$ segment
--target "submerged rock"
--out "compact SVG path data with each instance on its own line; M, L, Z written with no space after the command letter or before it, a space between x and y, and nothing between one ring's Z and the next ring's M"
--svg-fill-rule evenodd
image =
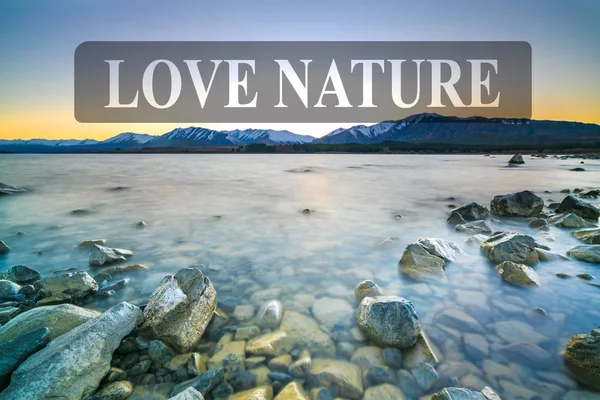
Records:
M39 307L30 310L20 314L11 320L5 325L0 328L0 343L7 342L27 333L44 328L49 328L49 339L51 340L100 315L98 312L68 304L62 305Z
M421 326L412 302L400 297L394 296L379 296L377 297L365 297L358 306L357 315L358 326L367 337L380 345L401 348L405 348L414 345L421 330Z
M21 286L11 281L7 280L0 280L0 300L3 299L8 300L12 300L19 295L19 293Z
M338 298L326 297L322 297L315 301L312 307L312 312L315 318L326 328L330 331L336 329L350 327L354 313L352 305L346 300Z
M531 268L525 265L507 261L506 261L496 266L496 269L499 273L504 281L511 283L511 284L523 287L534 286L540 286L540 280L538 274Z
M127 249L111 248L96 244L92 244L89 259L89 264L94 266L95 265L100 266L106 264L127 260L125 259L134 253Z
M572 232L572 235L576 237L578 239L588 244L600 244L600 228L597 229L585 230L582 231Z
M280 301L276 300L272 300L268 302L259 310L257 323L260 327L265 328L277 328L281 322L283 315L283 305Z
M366 389L364 395L363 400L405 400L406 398L403 392L397 387L393 385L389 384L383 384L381 385L373 386Z
M301 384L295 381L286 385L281 391L275 398L275 400L309 400L309 397L304 390Z
M463 388L452 387L448 387L443 389L432 396L430 400L489 400L482 393Z
M170 398L169 400L204 400L204 398L202 394L192 387L190 387L178 394Z
M531 228L539 230L547 230L549 229L549 225L547 220L543 218L535 218L529 222L528 226Z
M549 218L548 222L553 225L558 227L567 228L580 228L588 226L585 220L578 216L577 214L568 212L569 213L560 214Z
M571 371L576 380L582 384L596 390L600 390L600 328L592 330L589 334L579 334L572 336L567 345L566 350L563 354L567 368Z
M538 254L535 249L535 242L532 237L514 232L502 232L491 237L481 244L482 251L487 258L496 263L500 263L505 261L509 261L526 264L533 264L537 263L539 259Z
M491 233L492 231L488 224L483 220L480 220L472 222L463 224L459 224L454 228L458 231L476 234L487 233Z
M361 282L355 287L354 291L356 299L359 303L364 297L370 297L379 296L383 295L381 288L371 280L366 280Z
M585 219L589 219L597 221L600 216L600 209L571 195L564 198L556 210L557 213L573 212L579 216Z
M519 152L517 155L516 153L513 157L512 156L508 162L508 164L523 164L525 163L521 154Z
M444 270L445 266L445 261L441 258L432 254L424 247L420 244L414 243L407 246L398 264L400 272L414 279L420 280L423 279L445 279L445 274Z
M40 279L40 273L24 265L16 265L7 270L0 273L0 279L5 279L20 284L26 283L30 283Z
M268 385L264 385L251 389L231 395L228 400L273 400L273 388Z
M360 400L363 394L362 376L361 369L355 364L345 361L330 359L313 359L311 371L309 375L309 382L315 387L334 387L338 389L339 393L339 397L349 398L355 400Z
M188 268L180 270L175 276L165 276L152 294L144 311L146 319L139 331L148 336L160 339L180 352L188 352L198 343L211 319L216 308L216 292L211 281L198 268Z
M89 400L124 400L130 397L133 391L133 385L128 381L116 381L104 386L94 394L94 396Z
M13 186L7 185L3 183L0 183L0 195L11 195L26 192L27 190Z
M293 340L285 331L275 331L277 332L267 333L251 339L246 343L245 352L252 355L277 357L290 352L294 345Z
M481 234L476 234L471 236L465 240L465 243L472 245L478 246L479 247L482 243L488 239L489 239L489 236Z
M7 254L11 250L10 248L4 241L0 240L0 255Z
M0 358L0 392L9 385L11 373L16 370L18 366L30 356L43 348L49 342L49 331L46 327L23 334L11 341L0 343L0 354L3 354Z
M52 277L45 278L35 283L36 290L43 290L52 294L64 293L76 298L81 298L91 293L97 292L98 288L97 282L86 272L81 272L64 274Z
M331 357L335 356L336 350L335 345L329 336L321 330L316 321L310 317L294 311L289 310L284 312L283 320L280 326L281 331L285 332L291 339L294 345L301 348L308 348L313 355L319 355Z
M600 263L600 245L578 245L568 251L567 250L567 254L575 258L586 262L593 263Z
M516 216L527 217L539 214L542 210L544 206L544 200L530 191L527 190L511 194L501 195L495 196L490 205L490 209L493 214L504 216Z
M461 217L467 222L485 219L489 216L489 212L487 208L475 202L471 202L460 206L450 211L450 214L457 213Z
M76 247L79 248L88 248L94 245L103 245L107 242L106 241L105 239L91 239L89 240L85 240L78 243Z
M83 324L54 340L42 350L30 357L13 373L10 386L2 393L3 399L7 400L45 398L59 398L78 399L90 397L98 387L103 377L108 373L113 352L117 349L123 337L130 333L143 318L142 310L128 303L124 302L109 309L102 315Z

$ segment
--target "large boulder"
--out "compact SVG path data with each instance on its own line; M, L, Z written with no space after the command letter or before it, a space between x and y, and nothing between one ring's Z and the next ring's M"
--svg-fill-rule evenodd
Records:
M417 341L418 336L421 331L421 326L412 302L401 297L393 296L379 296L377 297L365 297L358 306L357 313L357 317L358 325L366 337L383 346L406 348L414 345Z
M454 213L458 214L463 219L467 222L485 219L489 216L489 210L485 207L475 202L471 202L460 206L451 210L449 213L451 215Z
M573 212L574 213L585 219L589 219L597 221L600 216L600 209L571 195L564 198L556 210L557 213Z
M311 354L331 357L335 356L336 350L335 345L329 336L323 332L315 320L310 317L295 311L287 310L284 314L282 322L280 326L280 330L286 333L296 347L310 349Z
M512 156L508 162L508 164L517 164L515 165L523 164L525 163L521 154L519 152L517 155L516 153L513 157Z
M540 280L538 274L531 268L525 265L515 263L510 261L506 261L496 266L496 268L503 280L514 285L523 287L534 286L540 286Z
M330 359L313 359L311 369L308 380L315 387L334 387L340 392L335 394L339 397L347 398L355 400L360 400L363 394L362 375L361 369L355 364L345 361Z
M117 248L111 248L107 247L97 244L92 244L89 257L89 264L93 266L102 266L102 265L126 260L126 258L134 254L130 250Z
M24 265L16 265L7 270L0 273L0 279L5 279L20 284L24 284L33 282L40 279L40 273Z
M586 243L587 244L600 244L600 228L596 229L593 229L574 232L572 232L572 235L576 237L578 239Z
M445 279L445 274L444 270L445 266L445 261L441 258L432 254L424 247L418 243L414 243L407 246L398 265L401 273L417 280L438 279Z
M567 345L566 350L563 354L566 365L578 382L593 389L600 391L600 327L593 330L588 334L577 334L571 337Z
M188 268L180 270L175 276L165 276L152 294L144 311L145 321L139 330L147 336L158 338L182 353L190 351L198 342L202 336L216 309L217 295L212 283L198 268Z
M575 258L586 262L593 263L600 263L600 245L578 245L568 251L567 254Z
M100 316L81 325L51 342L42 350L30 357L13 373L10 385L2 394L2 400L59 399L84 399L92 395L110 369L112 355L126 335L130 333L144 317L140 309L126 302L122 302L108 310Z
M81 298L91 293L97 292L98 288L98 284L87 272L81 271L82 272L70 273L45 278L35 283L36 288L39 290L43 290L52 295L62 293L68 294L74 298Z
M50 331L46 328L43 328L30 332L24 334L11 341L0 344L0 354L3 354L0 358L0 391L7 387L10 381L10 376L17 367L30 356L44 347L48 343L49 339L48 335Z
M49 328L49 339L51 340L68 332L78 326L100 315L98 312L68 304L61 305L37 307L21 314L12 319L6 324L0 328L0 343L5 343L27 333L44 328Z
M510 261L525 264L535 264L540 260L535 248L535 242L532 237L514 232L503 232L492 236L481 244L482 251L487 258L496 263L500 263L506 261Z
M490 205L490 209L493 214L504 216L514 216L527 217L536 215L540 213L544 206L544 200L530 191L527 190L511 194L501 195L495 196Z

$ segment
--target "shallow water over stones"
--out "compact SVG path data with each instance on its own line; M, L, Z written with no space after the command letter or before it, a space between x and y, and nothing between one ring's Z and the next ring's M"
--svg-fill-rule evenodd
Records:
M517 169L504 168L509 156L486 157L478 156L262 155L68 155L1 155L2 182L31 189L19 195L0 198L0 237L12 250L0 257L0 271L23 264L50 278L55 270L86 271L91 277L108 270L107 285L129 277L130 284L85 306L102 311L123 300L142 306L163 277L190 266L197 266L214 283L222 320L218 335L206 335L195 350L208 360L219 353L214 349L225 331L234 335L238 327L258 326L256 319L270 301L279 300L284 309L280 328L309 350L316 373L307 382L340 381L331 359L338 359L340 368L353 372L344 393L349 398L359 398L356 368L360 370L362 389L375 399L378 391L395 392L385 384L401 389L409 400L449 385L478 390L490 385L503 399L527 398L533 394L559 400L575 390L586 390L567 375L561 355L571 335L589 332L600 325L600 289L584 279L560 279L556 274L600 276L599 264L556 258L532 266L539 276L540 287L519 288L505 282L477 246L464 243L473 233L462 232L447 224L449 196L456 205L475 202L488 207L495 195L531 190L548 204L550 199L560 202L566 194L558 194L564 187L594 189L600 175L600 162L588 160L585 174L569 171L579 160L533 159ZM402 351L401 369L378 362L365 368L352 361L353 354L370 344L357 327L355 286L370 278L386 296L401 296L412 301L433 356L426 358L439 377L430 382L431 370L415 370L417 355ZM464 251L445 266L445 280L415 280L398 272L398 263L407 245L421 238L446 238ZM497 217L485 219L492 231L518 231L561 255L582 242L570 233L574 230L552 226L546 232L532 228L526 218ZM245 364L260 377L255 386L277 382L264 373L276 356L295 351L284 347L281 354L264 354L259 339L271 331L267 324L230 342L254 341L257 351L245 354ZM129 249L135 253L125 261L106 268L88 265L90 248L75 248L79 242L105 237L107 247ZM136 377L133 392L139 397L194 376L170 371L171 383L149 383ZM148 267L115 273L110 267L140 264ZM74 209L90 210L84 215L70 215ZM145 358L133 363L143 369ZM145 221L144 229L137 229L136 222ZM298 361L300 354L294 354L290 363ZM308 215L301 213L305 209L315 210ZM584 200L597 205L597 198ZM309 169L311 173L289 173ZM126 186L128 190L107 190Z

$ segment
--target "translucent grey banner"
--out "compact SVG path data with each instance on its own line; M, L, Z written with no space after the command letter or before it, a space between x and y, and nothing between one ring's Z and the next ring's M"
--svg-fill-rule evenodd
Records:
M531 46L525 42L84 42L75 51L75 117L80 122L294 122L375 122L400 119L413 114L426 112L465 117L471 116L531 118Z

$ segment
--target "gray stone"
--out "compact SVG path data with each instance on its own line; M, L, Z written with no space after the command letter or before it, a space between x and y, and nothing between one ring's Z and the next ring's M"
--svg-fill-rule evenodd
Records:
M489 216L489 212L487 208L474 202L472 202L460 206L450 211L450 214L455 213L459 215L467 222L485 219Z
M515 193L495 196L490 205L490 209L493 214L504 216L508 216L527 217L537 215L543 210L544 204L544 200L532 192L527 190Z
M163 279L152 294L144 311L146 319L139 331L148 336L160 339L180 352L188 352L198 343L211 319L216 308L216 292L209 278L202 274L198 268L187 268L181 270L174 276L168 276Z
M482 393L473 391L467 389L454 387L448 387L450 388L445 388L435 394L431 398L431 400L487 400Z
M576 228L582 228L588 226L588 224L585 220L574 213L567 212L567 213L560 214L549 218L549 223L557 227L573 229Z
M589 334L577 334L571 337L563 354L566 366L578 382L596 391L600 391L600 328L592 330Z
M193 388L205 396L215 387L224 381L225 376L223 368L218 368L205 372L205 373L194 378L176 385L173 389L171 395L175 396L191 387Z
M276 300L271 300L264 305L259 311L258 316L258 325L263 328L277 328L280 324L283 317L283 305L280 301Z
M323 297L314 302L312 309L312 313L319 322L330 331L337 327L346 327L350 326L354 314L354 310L350 303L343 299L328 297Z
M331 357L335 356L335 345L329 336L321 330L315 320L307 316L297 312L288 310L284 312L283 319L280 328L281 331L285 332L295 346L302 348L308 348L313 355L321 355Z
M496 266L496 269L499 273L504 281L520 287L540 286L540 279L538 274L531 268L525 265L515 263L510 261L506 261Z
M564 198L556 210L557 213L573 212L582 218L597 221L600 216L600 209L571 195Z
M404 393L397 387L393 385L389 384L381 384L383 385L373 386L366 389L364 395L363 400L405 400L406 398Z
M97 282L86 272L81 272L71 273L45 278L35 283L36 290L43 290L49 293L54 294L64 293L76 298L81 298L91 293L97 292L98 288Z
M158 365L161 366L173 358L176 354L174 350L160 340L154 340L149 343L148 349L148 354L153 361Z
M536 369L546 369L551 367L552 363L552 357L548 352L535 344L527 342L519 342L497 348L497 352L505 356L510 361L514 361L522 365L527 365Z
M487 258L496 263L500 263L506 261L511 261L516 263L529 264L534 264L538 262L539 258L535 248L535 240L530 236L521 234L514 232L503 232L492 236L487 240L481 244L482 251Z
M547 220L543 218L535 218L529 222L528 226L531 228L539 230L547 230L549 229L549 225Z
M444 270L445 266L445 261L441 258L432 254L424 247L416 242L407 246L398 265L401 273L417 280L424 280L433 279L440 280L445 278L445 274Z
M180 393L170 398L169 400L204 400L204 398L202 394L198 391L192 387L186 389Z
M313 359L311 371L308 379L309 383L315 387L323 386L324 387L335 387L339 389L339 397L348 398L354 400L360 400L363 394L362 375L360 368L352 363L345 361L330 359Z
M600 263L600 245L578 245L571 249L567 253L568 255L580 260L591 263Z
M13 373L10 386L2 393L4 400L43 398L64 398L75 399L86 398L93 394L103 377L109 372L112 355L124 337L132 331L143 318L142 310L128 303L124 302L111 308L100 316L83 324L54 340L42 350L30 357Z
M481 244L489 238L489 236L481 234L476 234L471 236L465 240L465 243L479 247Z
M2 255L6 254L11 251L11 249L4 241L0 240L0 255Z
M105 239L89 239L91 240L86 240L82 241L75 246L78 248L88 248L94 245L103 245L107 242L106 241Z
M458 231L463 232L475 234L491 233L492 231L488 224L483 220L479 220L468 223L459 224L454 228Z
M455 261L463 252L458 246L451 242L444 239L436 238L424 238L419 240L416 242L426 249L429 253L442 259L445 261Z
M89 264L93 266L101 266L103 265L121 261L125 261L127 257L128 257L134 254L131 251L126 249L111 248L96 244L92 244L89 257Z
M7 280L0 280L0 299L12 300L17 297L18 297L21 286L11 281Z
M410 370L417 384L422 390L427 391L432 387L433 383L437 380L439 376L434 367L427 363L423 363L418 366Z
M402 351L396 348L389 347L383 350L383 360L386 365L394 369L398 369L402 368L403 359L402 356Z
M0 279L5 279L19 284L30 283L40 279L40 273L24 265L16 265L7 270L0 273Z
M25 189L0 183L0 195L11 195L26 192L26 190Z
M0 344L0 354L3 354L0 358L0 391L8 386L12 372L24 361L30 356L45 347L49 340L49 331L46 327L26 333L11 341Z
M518 165L523 164L525 163L521 154L519 153L520 154L516 154L512 157L510 159L508 162L508 164L516 164Z
M596 228L598 229L593 229L574 232L571 232L573 236L587 244L600 244L600 228Z
M122 380L110 383L104 386L98 390L90 400L124 400L130 397L133 391L133 386L131 382Z
M395 296L380 296L378 297L365 297L358 306L357 315L358 324L363 332L368 338L381 345L402 348L410 347L416 343L421 327L415 310L413 304L409 301L403 298Z
M371 280L366 280L361 282L355 287L354 291L357 302L359 302L365 297L370 297L379 296L383 295L381 288Z

